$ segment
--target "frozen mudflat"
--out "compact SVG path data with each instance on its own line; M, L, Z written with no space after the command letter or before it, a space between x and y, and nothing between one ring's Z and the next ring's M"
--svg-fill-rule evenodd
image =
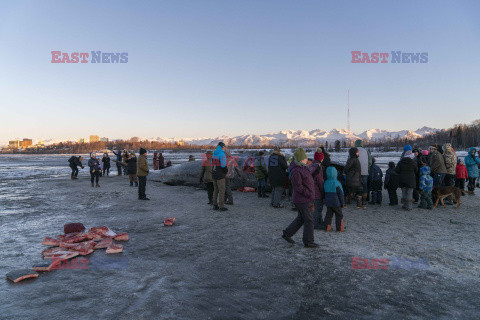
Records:
M234 192L235 205L227 212L213 211L207 204L206 192L190 187L174 187L152 182L147 183L147 194L152 201L138 201L136 188L128 186L127 177L112 176L100 179L101 188L91 188L86 172L81 170L79 180L70 181L65 157L53 156L31 158L1 156L0 161L0 241L2 248L0 255L0 312L0 319L145 319L156 318L187 319L253 319L299 319L328 317L333 319L382 318L477 319L480 311L480 269L479 196L464 196L459 211L450 206L429 211L418 209L408 212L388 206L385 192L383 206L370 206L365 212L351 207L344 210L347 232L338 234L315 231L316 241L322 246L318 249L305 249L301 243L301 231L294 238L298 243L292 247L280 237L282 231L297 214L289 209L275 209L268 207L269 199L258 199L255 194ZM91 259L87 269L64 269L42 274L36 279L14 284L4 278L9 271L29 267L41 259L42 241L45 236L55 236L63 232L63 225L69 222L82 222L87 227L107 225L113 230L128 232L130 238L121 254L107 256L101 249L84 258ZM352 256L370 259L389 259L388 269L352 269ZM176 217L175 226L163 227L164 217Z

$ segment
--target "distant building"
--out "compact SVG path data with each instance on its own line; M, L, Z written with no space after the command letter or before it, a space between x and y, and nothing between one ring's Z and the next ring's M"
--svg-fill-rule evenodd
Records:
M89 142L96 142L100 141L100 137L97 135L90 135L89 140Z
M9 141L9 148L19 148L20 146L20 141L18 140L11 140L13 141Z
M32 139L29 139L25 138L20 142L20 146L23 148L27 148L33 145L33 143Z
M175 143L179 146L184 146L185 142L182 140L180 140Z
M86 143L86 139L84 138L80 138L78 141L78 143Z
M103 137L99 139L101 140L99 141L104 142L108 142L109 141L107 137Z

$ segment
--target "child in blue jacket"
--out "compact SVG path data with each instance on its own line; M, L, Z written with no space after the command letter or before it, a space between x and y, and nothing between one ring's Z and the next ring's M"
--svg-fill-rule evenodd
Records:
M383 174L381 170L375 163L375 158L372 157L372 164L369 171L369 174L367 182L368 182L368 188L370 192L371 196L371 199L370 204L377 204L381 205L382 203L382 182Z
M332 218L335 213L336 227L336 231L341 232L345 230L343 223L343 217L342 208L344 205L344 196L343 189L341 184L337 178L338 174L335 167L328 167L326 170L327 179L324 183L325 201L325 206L327 207L327 211L326 216L324 222L326 227L325 231L328 232L332 230L331 226Z
M419 207L420 208L432 210L433 208L432 192L433 186L433 179L430 175L430 171L431 171L429 166L425 166L421 168L420 169L420 182L419 187L421 191L421 195Z

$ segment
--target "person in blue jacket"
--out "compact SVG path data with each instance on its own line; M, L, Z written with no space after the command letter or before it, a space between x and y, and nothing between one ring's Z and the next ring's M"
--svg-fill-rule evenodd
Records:
M433 186L433 179L430 175L431 170L429 166L424 166L420 168L419 188L421 192L419 208L427 209L432 210L433 208L432 192Z
M469 150L468 154L465 158L465 166L467 167L468 177L468 190L472 195L475 189L475 182L476 180L479 176L479 170L478 166L480 165L480 159L477 155L477 151L476 148L472 147Z
M381 170L375 163L375 158L372 157L372 164L369 171L368 184L368 188L371 195L371 199L370 204L377 204L381 205L382 203L382 182L383 174Z
M327 211L324 223L326 227L324 231L328 232L332 230L331 226L332 218L335 213L336 227L336 231L341 232L345 230L343 222L343 217L342 208L345 204L344 199L344 194L343 189L341 183L337 180L338 173L335 167L328 167L326 171L327 179L324 183L325 203L326 208L327 206Z

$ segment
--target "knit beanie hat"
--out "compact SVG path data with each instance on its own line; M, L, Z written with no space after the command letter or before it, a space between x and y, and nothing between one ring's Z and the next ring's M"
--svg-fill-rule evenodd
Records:
M146 153L147 152L144 148L140 148L139 153L141 155Z
M411 145L405 145L404 148L405 153L407 151L411 151L412 149Z
M297 148L294 153L294 157L297 162L301 162L302 160L307 159L307 156L303 148Z
M321 161L319 162L323 161L324 157L324 154L321 152L317 152L319 151L315 152L314 156L314 160Z
M422 150L422 155L427 156L428 156L429 153L428 150Z

